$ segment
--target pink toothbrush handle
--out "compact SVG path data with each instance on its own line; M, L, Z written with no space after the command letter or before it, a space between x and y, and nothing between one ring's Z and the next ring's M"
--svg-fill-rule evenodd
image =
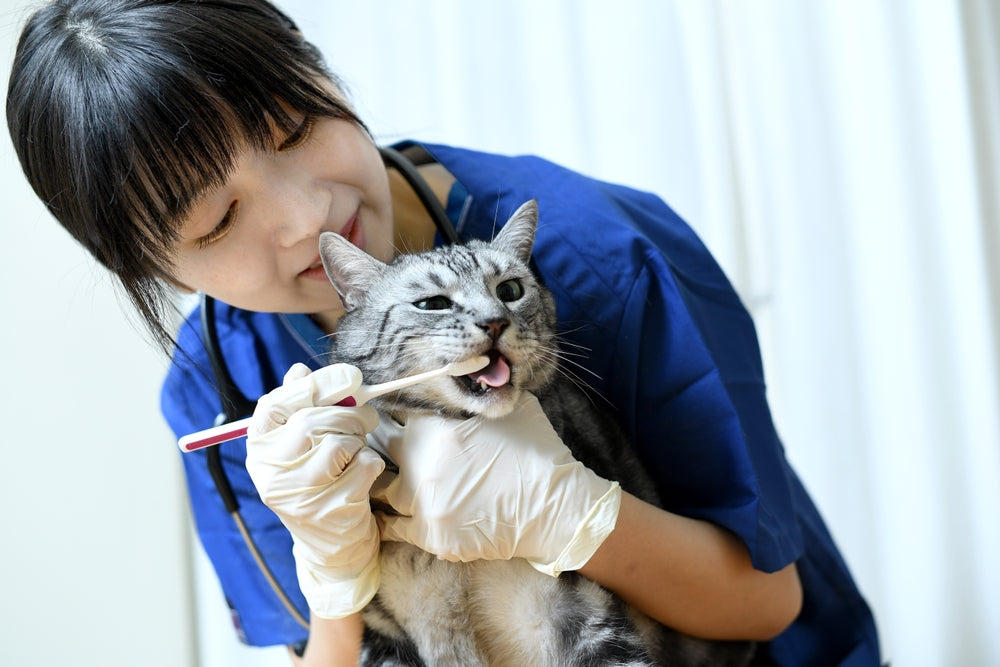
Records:
M223 443L247 435L250 417L200 431L180 438L178 445L183 452L189 452ZM358 404L353 396L347 396L335 405L353 407Z

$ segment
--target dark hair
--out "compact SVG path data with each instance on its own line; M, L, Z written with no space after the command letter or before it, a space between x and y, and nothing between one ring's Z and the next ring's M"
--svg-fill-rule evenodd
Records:
M168 349L173 340L164 323L173 295L163 280L171 275L171 249L178 237L178 224L197 196L208 187L222 183L243 147L273 148L275 127L291 132L294 122L286 108L308 115L346 118L363 126L348 105L328 88L333 79L315 48L304 40L290 19L265 0L57 0L30 16L18 43L8 89L7 110L8 127L24 173L53 216L115 276L160 345Z

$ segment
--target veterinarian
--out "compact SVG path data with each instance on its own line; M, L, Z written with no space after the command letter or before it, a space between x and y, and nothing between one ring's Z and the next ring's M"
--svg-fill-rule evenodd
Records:
M237 441L183 457L196 525L244 640L253 645L286 644L301 665L357 664L363 629L359 612L377 591L380 540L404 540L449 559L526 557L542 571L578 570L669 626L700 637L758 640L760 665L878 665L880 652L871 614L806 491L785 458L767 406L755 333L749 316L710 255L683 221L653 196L587 179L541 160L488 155L442 146L399 145L398 152L380 152L316 53L287 18L263 0L184 1L80 0L46 4L28 22L18 47L7 98L8 127L25 174L54 217L112 274L174 361L163 388L162 411L179 437L248 413L259 396L248 443ZM452 226L461 238L490 236L495 218L537 197L543 221L535 251L538 270L556 297L567 343L587 349L595 388L612 402L660 489L667 511L643 503L585 469L566 476L552 475L562 443L533 448L495 474L511 478L511 494L483 496L445 487L459 499L443 513L424 492L424 476L460 481L461 470L434 471L427 458L445 424L410 433L391 500L402 519L372 512L367 495L385 463L365 445L378 420L371 408L321 407L281 383L312 377L317 390L349 394L351 383L308 372L322 366L325 337L335 330L342 304L317 263L320 231L335 231L384 261L399 248L418 249L449 240ZM174 333L167 324L177 290L212 296ZM468 517L487 515L504 528L475 540L458 529ZM545 502L521 507L519 486L540 495ZM266 487L271 508L262 502L253 482ZM485 448L471 442L470 466Z

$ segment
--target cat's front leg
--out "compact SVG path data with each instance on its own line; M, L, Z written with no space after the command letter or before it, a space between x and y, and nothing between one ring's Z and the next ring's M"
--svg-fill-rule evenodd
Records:
M366 623L374 630L412 645L426 666L474 667L488 664L477 647L472 628L468 590L468 565L445 561L405 543L383 542L381 558L381 585L377 599L378 609L366 614Z
M522 558L507 561L477 561L471 569L472 607L480 644L488 656L489 664L501 667L563 667L581 665L648 667L658 664L650 654L651 646L624 603L598 584L571 572L555 577L540 573Z

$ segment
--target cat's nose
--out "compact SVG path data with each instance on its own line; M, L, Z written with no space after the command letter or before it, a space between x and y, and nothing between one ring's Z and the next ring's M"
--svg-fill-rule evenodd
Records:
M509 325L509 320L500 318L482 321L476 324L490 336L491 340L496 341L502 333L505 328Z

